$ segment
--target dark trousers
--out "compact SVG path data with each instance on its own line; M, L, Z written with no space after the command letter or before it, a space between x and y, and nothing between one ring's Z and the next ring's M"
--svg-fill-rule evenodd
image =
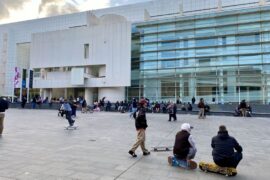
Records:
M235 152L233 156L230 158L225 159L221 160L215 160L214 158L214 162L219 166L224 167L232 167L236 168L239 163L242 159L243 155L242 157L242 153L236 152Z
M66 118L68 121L70 126L74 126L73 125L75 121L71 118L71 113L73 112L69 111L66 111Z
M76 108L72 108L72 111L71 116L75 116L76 118Z
M172 117L173 118L175 122L177 119L176 114L169 114L169 120L170 122Z

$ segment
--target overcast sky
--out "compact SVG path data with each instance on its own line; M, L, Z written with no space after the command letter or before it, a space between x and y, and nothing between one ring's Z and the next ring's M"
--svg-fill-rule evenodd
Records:
M0 0L0 24L20 21L45 17L76 12L86 11L88 10L99 9L109 7L116 6L141 2L150 1L148 0Z

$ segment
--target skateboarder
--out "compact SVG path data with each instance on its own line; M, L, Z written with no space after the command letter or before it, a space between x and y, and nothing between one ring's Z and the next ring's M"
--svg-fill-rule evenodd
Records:
M0 97L0 137L2 136L3 128L4 128L4 124L5 110L8 109L8 102L4 99Z
M234 137L229 136L226 126L222 125L219 128L218 135L212 138L212 142L211 145L213 149L212 153L213 159L216 164L221 167L232 167L236 168L242 158L242 148L238 143ZM236 149L236 153L235 151Z
M72 111L70 103L66 100L65 100L63 105L66 116L66 118L68 121L70 126L74 126L73 125L75 121L71 118Z
M148 128L146 117L146 112L147 102L145 99L141 99L139 103L138 114L135 121L135 125L137 132L137 141L133 146L132 148L128 153L134 157L138 157L137 156L135 153L136 150L140 145L143 152L143 155L149 155L150 153L145 147L145 133L147 126Z

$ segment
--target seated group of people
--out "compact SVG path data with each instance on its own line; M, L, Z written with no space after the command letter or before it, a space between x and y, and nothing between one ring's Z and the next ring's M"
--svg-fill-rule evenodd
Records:
M229 136L228 132L225 126L221 125L219 128L218 134L212 138L211 146L213 150L212 151L213 161L214 159L215 165L216 164L221 167L231 167L236 168L242 158L242 148L234 137ZM193 139L191 134L191 130L193 127L189 125L191 124L185 123L181 125L181 131L179 131L176 135L176 137L173 152L174 156L176 159L189 161L195 157L197 151L194 140Z
M243 100L242 100L238 107L235 109L235 116L251 117L252 115L252 109L250 105L245 102L247 101Z

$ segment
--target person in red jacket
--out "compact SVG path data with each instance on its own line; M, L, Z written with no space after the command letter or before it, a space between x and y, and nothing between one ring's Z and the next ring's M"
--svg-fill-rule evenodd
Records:
M143 152L143 155L149 155L150 153L145 147L145 133L147 126L148 128L146 117L146 112L147 102L145 99L141 99L139 103L138 114L135 121L135 125L137 132L137 140L136 142L128 153L133 157L137 157L137 155L135 153L136 150L140 145Z

